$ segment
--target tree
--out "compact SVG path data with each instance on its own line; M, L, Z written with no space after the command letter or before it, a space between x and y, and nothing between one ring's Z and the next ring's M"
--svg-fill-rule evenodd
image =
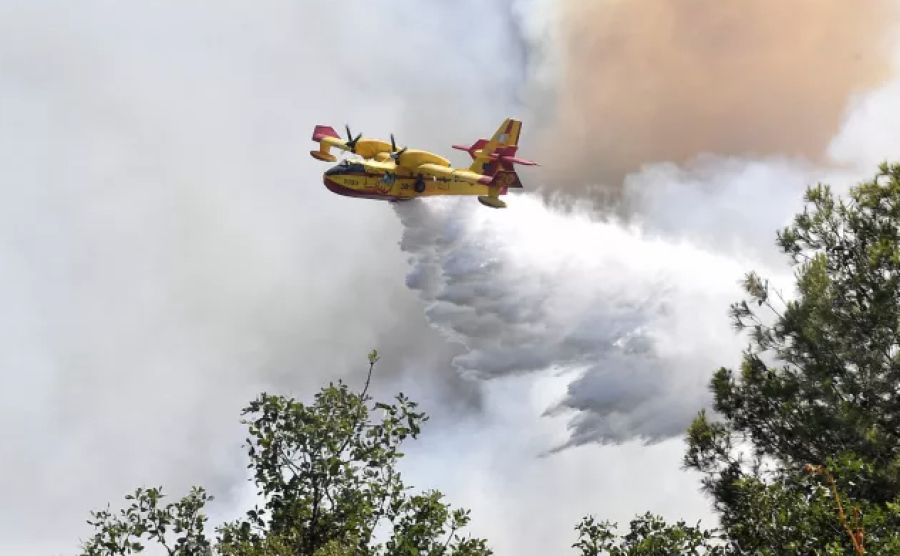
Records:
M139 488L124 498L132 501L131 506L116 515L108 509L93 512L88 523L98 530L97 534L83 546L83 556L108 556L140 553L144 550L146 541L156 542L171 556L193 556L209 554L211 546L205 535L206 516L202 513L205 503L213 499L202 488L195 488L184 498L174 503L160 505L164 497L161 488Z
M220 526L214 543L203 533L206 519L202 512L205 503L213 498L197 488L179 502L160 507L161 489L139 489L127 498L133 504L116 515L107 510L93 513L96 535L83 545L84 556L115 556L140 552L145 541L157 542L172 556L218 553L224 556L357 556L427 554L437 556L482 556L491 554L484 540L460 535L470 520L468 511L452 510L437 490L411 496L397 469L403 441L416 438L428 416L415 410L418 405L399 393L394 404L369 403L368 389L378 353L372 351L365 389L357 395L341 381L320 390L310 406L289 398L263 393L243 410L249 433L246 445L258 492L265 503L246 512L245 518ZM386 526L390 536L383 545L374 541L377 527ZM371 417L375 411L382 413L379 421Z
M632 520L630 524L630 532L619 538L614 531L616 524L607 521L599 522L592 516L585 517L576 527L579 537L578 541L572 546L580 551L581 556L600 556L604 554L611 556L666 556L670 555L697 556L701 555L718 556L725 554L725 549L718 541L718 536L713 532L696 527L692 527L682 521L670 526L660 517L647 513Z
M845 497L866 506L868 515L880 508L889 513L882 523L870 523L866 530L871 543L883 532L894 543L899 514L893 509L900 498L900 401L897 397L900 378L900 165L882 165L874 178L851 189L849 201L837 200L828 186L820 184L807 190L805 210L777 236L779 245L796 267L797 297L787 302L755 273L748 274L744 286L749 298L731 307L736 329L750 331L751 345L744 355L740 375L723 368L716 372L711 382L715 410L723 419L712 423L703 412L690 427L685 465L705 473L704 483L731 537L746 550L768 541L759 527L748 528L747 512L759 503L753 501L768 484L776 484L779 500L789 495L802 500L815 490L804 470L807 465L827 465ZM826 520L821 526L794 537L842 542L849 551L849 536ZM789 506L807 515L819 515L813 502Z
M826 184L807 188L805 210L777 235L777 243L796 268L796 297L788 301L756 273L750 272L743 283L748 298L730 307L735 328L750 333L739 374L727 368L718 369L711 381L715 419L702 410L688 430L685 466L703 473L702 483L720 517L723 548L728 554L900 554L900 306L900 165L882 165L874 178L853 188L847 201L836 199ZM652 533L671 541L697 534L680 524L669 529L658 524ZM618 554L658 554L651 549L634 548ZM645 535L639 523L637 534Z

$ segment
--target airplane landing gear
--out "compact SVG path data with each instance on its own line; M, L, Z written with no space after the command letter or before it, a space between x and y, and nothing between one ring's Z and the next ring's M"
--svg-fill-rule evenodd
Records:
M415 192L420 194L424 192L426 188L426 185L423 178L422 174L419 174L416 179L414 187Z

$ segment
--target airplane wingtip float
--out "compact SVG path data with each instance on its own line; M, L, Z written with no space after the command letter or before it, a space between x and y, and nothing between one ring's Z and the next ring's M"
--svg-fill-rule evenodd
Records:
M475 195L483 205L493 208L506 208L506 203L500 199L510 188L523 188L514 165L535 166L536 162L516 157L522 124L518 120L507 118L490 139L480 139L470 146L452 145L454 149L468 152L474 162L467 168L453 168L447 159L427 151L397 147L392 133L390 142L371 138L353 137L347 125L347 140L342 139L332 127L320 125L315 127L312 140L319 143L319 149L310 151L313 158L328 162L337 162L336 157L331 152L331 147L357 155L357 159L345 159L324 172L323 179L325 186L334 193L345 196L398 202L411 200L420 196L453 195Z

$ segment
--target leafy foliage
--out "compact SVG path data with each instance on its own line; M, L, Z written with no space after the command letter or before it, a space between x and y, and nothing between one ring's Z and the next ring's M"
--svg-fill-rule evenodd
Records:
M83 556L115 556L142 552L147 541L156 542L171 556L195 556L210 554L210 544L205 535L204 528L207 518L202 512L206 502L213 500L202 488L195 488L186 496L177 502L161 505L164 496L160 488L139 489L124 498L132 501L131 506L120 511L118 515L108 509L91 512L92 519L87 522L99 531L83 547Z
M416 410L418 405L399 393L394 404L372 403L367 393L378 352L369 355L369 373L363 393L354 393L341 381L320 390L310 405L288 398L263 393L243 410L249 433L247 448L254 480L264 504L247 511L245 518L218 527L214 553L226 556L273 556L302 555L317 556L382 555L485 556L491 554L484 540L465 537L459 532L470 523L468 511L450 509L440 492L431 491L411 496L396 467L403 454L399 449L406 438L416 439L427 416ZM172 533L179 535L172 545L164 544L171 555L212 553L212 545L203 535L203 502L210 500L198 489L176 505L158 509L159 489L138 492L131 507L121 512L124 517L114 521L107 512L96 513L97 521L91 522L98 530L94 538L84 545L84 556L111 556L142 551L143 547L137 540L148 534L148 539L163 543L166 526L175 523ZM377 527L385 525L390 537L383 545L374 541ZM373 418L375 412L381 412L380 421Z
M836 201L826 185L809 189L806 199L813 206L796 217L795 223L778 234L778 242L797 264L798 299L776 309L768 283L751 272L744 285L751 299L732 306L732 315L738 328L751 330L753 345L744 358L739 380L729 369L719 369L712 382L716 409L730 422L732 432L740 433L754 445L754 455L773 458L786 467L802 466L805 462L822 462L833 455L850 451L866 461L878 461L882 470L866 495L886 502L900 494L900 476L897 472L900 452L900 401L895 394L900 381L898 350L900 319L900 181L900 166L882 166L879 176L853 190L850 203ZM777 318L770 326L750 306L767 307ZM779 365L767 365L761 356L768 352L777 358Z
M893 509L900 498L900 399L900 350L900 165L882 165L875 178L852 189L849 201L837 200L825 184L807 189L805 210L778 235L778 244L796 265L797 299L786 301L755 273L748 274L744 286L749 298L731 307L736 328L750 331L751 345L744 355L740 375L724 368L715 373L711 383L715 409L723 419L712 423L703 412L689 429L686 465L705 473L704 483L732 539L745 550L796 546L801 554L815 546L840 546L850 551L853 539L842 526L835 527L835 496L803 475L804 466L827 464L836 479L835 486L868 515L869 545L881 527L895 527L898 514ZM763 527L770 510L778 510L775 522Z
M713 532L690 526L681 521L673 525L667 525L661 517L648 513L631 520L630 531L621 538L613 531L617 525L608 521L598 522L591 516L586 517L575 527L579 534L579 540L572 546L578 549L581 556L599 556L605 554L612 556L662 556L669 555L702 556L719 556L727 553Z

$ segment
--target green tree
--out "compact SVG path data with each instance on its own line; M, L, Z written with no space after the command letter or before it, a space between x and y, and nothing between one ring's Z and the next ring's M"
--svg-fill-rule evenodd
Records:
M578 549L581 556L599 556L607 554L611 556L666 556L671 555L698 556L702 555L717 556L725 554L725 550L714 532L691 526L682 521L670 526L660 517L648 513L631 520L629 532L620 537L614 531L616 524L608 521L599 522L592 516L585 517L576 527L579 537L573 547Z
M720 521L720 542L726 554L900 554L900 346L900 165L882 164L874 178L852 188L848 200L837 199L826 184L807 188L804 211L777 235L777 243L795 266L796 295L789 301L755 273L748 273L743 285L748 297L730 308L736 329L750 334L739 372L720 368L711 379L715 416L702 411L688 430L685 466L703 473L702 486L711 497ZM646 522L635 522L629 535L642 539L664 538L666 542L697 538L698 532L681 524L647 529ZM611 554L649 555L661 553L650 547L656 541L626 542L627 549L615 552L609 539L602 549ZM589 542L582 555L598 554ZM594 537L612 539L603 530Z
M134 493L126 496L126 500L132 501L130 506L117 514L108 509L92 512L92 519L87 522L97 529L97 534L83 545L82 553L86 556L106 556L132 554L143 552L146 542L156 542L171 556L196 556L209 554L211 546L205 534L206 517L202 512L205 504L213 498L200 488L194 488L185 498L173 503L161 504L164 497L161 488L138 488Z
M342 381L322 389L309 406L293 399L263 393L243 410L249 433L246 445L258 492L264 503L247 511L245 517L217 528L215 541L207 540L203 507L211 498L201 489L195 489L181 501L161 507L161 489L138 490L127 498L133 503L117 515L107 510L92 513L95 535L82 546L84 556L118 556L142 551L145 542L157 542L172 556L211 554L226 556L365 556L384 555L483 556L491 554L484 540L461 535L470 518L467 511L451 509L437 490L412 495L396 467L403 454L399 449L406 439L416 439L427 416L416 410L418 405L399 393L393 404L373 403L367 393L378 353L370 353L367 383L361 393L353 393ZM378 527L387 529L387 541L382 544L374 541ZM381 419L372 419L375 412L381 412Z
M722 418L713 422L702 412L689 430L686 465L704 473L704 486L712 496L728 535L744 550L777 549L764 526L749 519L763 499L790 517L770 528L785 543L828 545L839 541L846 551L853 548L843 527L834 527L834 501L826 488L803 472L807 465L828 465L839 491L855 504L867 506L865 515L881 512L883 518L867 525L868 544L883 538L894 544L898 524L894 503L900 499L900 399L900 354L900 166L883 164L874 178L851 189L848 201L837 199L826 184L807 189L805 210L777 235L778 244L796 266L796 297L787 302L754 272L747 275L744 286L749 298L731 306L736 329L750 331L751 346L745 351L739 375L725 367L716 372L711 382L715 410ZM831 511L823 512L826 497Z

